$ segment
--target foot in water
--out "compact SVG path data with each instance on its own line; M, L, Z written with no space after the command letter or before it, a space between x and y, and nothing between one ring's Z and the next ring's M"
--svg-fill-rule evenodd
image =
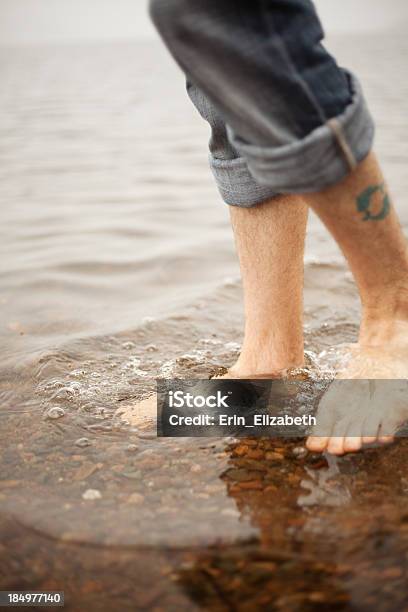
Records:
M151 431L156 428L157 418L157 394L154 393L147 398L131 404L124 405L117 409L116 416L130 425L142 431ZM211 379L263 379L280 378L285 377L288 371L277 371L269 373L253 375L245 375L240 371L233 367L222 374L215 374Z
M128 423L131 427L135 427L142 431L150 431L155 429L157 420L157 396L155 393L147 398L136 402L133 404L127 404L119 408L116 412L116 416Z
M344 369L340 371L321 401L316 415L317 423L312 435L308 439L306 445L309 450L316 452L327 452L337 455L360 451L365 445L380 444L389 444L394 441L396 432L408 419L408 349L395 348L363 347L357 345L350 348L350 359Z
M316 415L317 424L313 434L307 440L306 446L312 452L326 452L336 455L359 451L366 445L379 444L389 444L394 440L395 434L401 425L408 421L408 362L408 349L379 350L378 347L362 348L357 346L350 348L350 358L347 365L340 371L321 401ZM157 419L156 408L157 396L154 394L144 400L121 407L116 414L141 431L151 431L155 428ZM288 369L263 374L247 375L233 367L222 374L215 375L214 379L225 379L286 378L289 373Z

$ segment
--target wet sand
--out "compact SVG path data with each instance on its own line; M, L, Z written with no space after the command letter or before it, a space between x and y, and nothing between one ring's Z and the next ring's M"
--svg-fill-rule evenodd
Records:
M3 277L0 384L2 440L0 470L0 589L64 589L67 610L290 610L408 610L407 574L408 514L408 444L404 438L391 448L335 459L305 452L303 440L157 439L149 426L135 430L118 417L118 410L152 393L155 377L204 377L233 362L239 352L242 326L241 295L227 213L218 200L206 166L206 129L184 99L180 78L156 46L115 46L14 52L1 59L2 157L2 258L7 267ZM337 40L340 56L361 73L378 125L378 147L405 227L408 210L405 206L407 149L405 56L408 50L404 36L393 35ZM306 262L306 342L310 371L317 376L332 369L337 345L355 340L359 310L355 290L341 256L315 219L311 220ZM395 88L384 82L384 74L395 79Z

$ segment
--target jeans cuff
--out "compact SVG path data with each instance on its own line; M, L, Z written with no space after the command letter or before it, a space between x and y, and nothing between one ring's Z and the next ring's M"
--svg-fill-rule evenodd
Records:
M340 181L361 161L367 156L372 147L374 136L374 123L369 112L358 80L352 75L348 73L352 97L352 101L346 108L342 114L328 121L314 130L304 138L284 146L271 148L251 145L242 140L229 129L228 133L232 144L246 162L248 170L260 190L264 186L276 193L302 193L319 191ZM232 172L229 179L233 180Z
M225 203L232 206L251 207L269 200L278 195L276 191L268 186L258 184L249 171L245 160L241 157L228 160L220 159L210 155L210 166L214 176L220 194Z

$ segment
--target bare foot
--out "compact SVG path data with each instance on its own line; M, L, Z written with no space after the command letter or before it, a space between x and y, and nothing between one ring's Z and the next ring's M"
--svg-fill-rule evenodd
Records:
M124 405L117 409L116 416L127 422L132 426L140 430L151 430L156 427L157 419L157 394L154 393L146 399L129 404ZM266 379L283 377L289 370L276 371L272 373L268 373L255 375L247 375L233 367L222 374L215 375L212 379L258 379L262 378Z
M328 389L321 401L316 415L317 423L312 435L308 439L306 445L309 450L317 452L325 451L337 455L361 450L364 445L376 443L387 444L392 442L399 427L408 420L408 365L408 348L394 347L387 350L379 346L361 347L357 345L353 349L348 363Z
M133 427L143 430L150 430L156 428L157 418L157 395L154 393L146 399L122 406L116 411L115 415L127 422Z
M233 367L222 374L217 374L211 377L213 379L232 379L236 380L240 379L243 380L266 379L283 378L288 375L289 370L277 370L273 372L260 374L252 374L239 371Z

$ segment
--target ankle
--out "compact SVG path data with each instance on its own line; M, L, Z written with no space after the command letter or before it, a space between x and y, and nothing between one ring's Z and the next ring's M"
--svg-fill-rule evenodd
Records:
M387 279L379 272L376 277L369 282L365 279L364 283L361 279L357 281L364 313L372 314L378 316L383 316L393 317L401 315L408 316L408 254L407 258L400 262L396 261L393 266L388 267L389 273Z
M360 329L359 344L375 346L401 343L406 337L408 333L408 289L402 287L397 290L393 291L391 295L385 294L378 298L376 302L363 303L363 315Z
M236 376L244 376L270 374L278 374L286 370L304 366L304 358L303 345L292 350L288 349L279 351L279 350L274 351L272 346L263 350L259 347L249 347L244 343L241 353L237 361L231 369Z

